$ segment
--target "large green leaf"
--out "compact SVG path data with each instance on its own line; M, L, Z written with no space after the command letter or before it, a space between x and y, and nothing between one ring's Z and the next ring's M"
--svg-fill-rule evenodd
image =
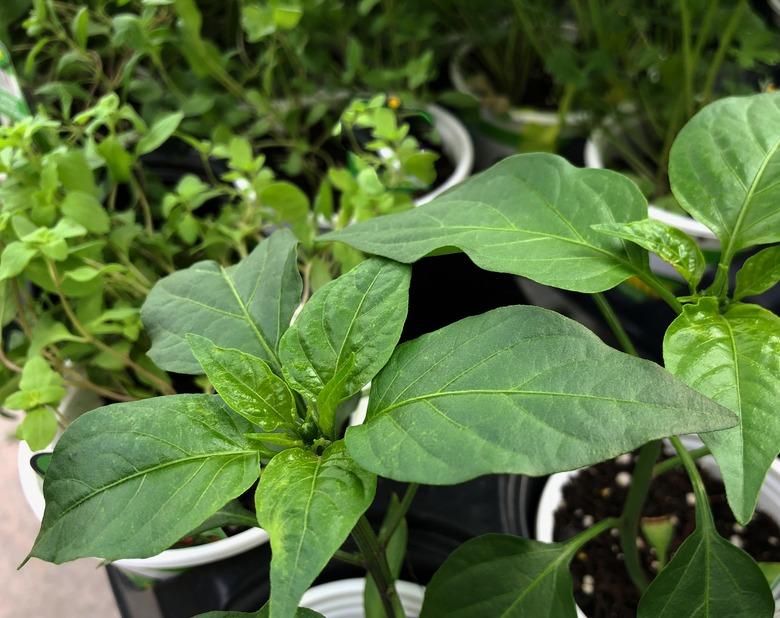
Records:
M256 496L258 522L269 534L272 548L270 618L284 618L292 616L302 595L345 540L374 497L376 478L356 465L347 454L342 441L329 446L321 456L299 448L288 449L276 455L263 472Z
M366 424L350 428L345 436L350 455L365 468L392 479L437 484L455 483L489 473L547 474L600 462L635 448L651 440L670 435L730 427L736 423L735 415L692 390L654 363L621 353L607 346L583 326L556 313L536 307L515 305L463 320L399 346L386 366L373 381Z
M669 173L672 190L678 202L686 211L713 231L721 241L724 254L730 258L737 250L754 245L780 241L780 210L776 206L780 198L780 93L776 92L745 97L732 97L719 100L707 106L694 116L678 134L670 153Z
M647 270L647 253L632 243L610 237L590 228L594 224L636 221L647 217L647 204L639 189L627 178L611 171L576 168L559 156L548 154L523 154L507 158L421 207L402 213L377 218L325 235L322 239L344 242L363 251L410 263L436 250L453 247L463 250L483 269L522 275L547 285L583 292L600 292L611 288L633 275Z
M277 367L276 350L282 334L287 328L301 297L301 282L297 267L297 241L289 230L279 230L258 245L250 255L234 266L225 268L212 261L204 261L165 277L155 284L142 308L142 319L154 342L148 354L157 365L166 370L184 373L201 373L201 368L185 339L187 333L198 333L222 347L238 349L259 357Z
M387 361L399 339L407 313L410 270L408 266L380 258L372 258L319 289L306 304L295 322L284 335L280 344L280 356L288 382L308 398L314 400L324 387L354 355L354 364L344 382L343 392L345 396L355 393L373 378Z
M207 339L198 335L188 334L187 339L195 356L199 361L211 383L224 401L236 412L265 431L273 431L281 427L296 428L299 420L293 395L286 383L272 371L266 362L255 356L233 349L220 348Z
M677 618L681 616L688 618L772 618L775 605L771 590L761 569L751 557L718 534L709 513L702 514L697 505L697 527L678 549L670 562L652 582L640 600L637 618Z
M723 314L719 313L717 298L703 298L698 303L688 305L669 327L664 340L664 358L666 367L687 384L738 414L740 422L733 428L700 435L712 452L723 474L728 500L734 514L741 523L746 523L752 516L766 471L780 451L780 418L777 413L777 402L780 398L780 318L759 306L747 304L734 304Z
M436 573L427 588L420 618L482 618L486 617L519 618L534 617L573 618L577 615L572 592L572 581L569 569L569 563L576 548L575 544L545 543L504 534L489 534L468 541L454 551Z
M249 423L231 411L216 395L174 395L99 408L80 417L70 425L57 445L44 482L45 514L31 556L58 563L92 555L109 560L152 556L169 547L200 524L224 505L250 487L259 475L259 457L242 434L252 429Z

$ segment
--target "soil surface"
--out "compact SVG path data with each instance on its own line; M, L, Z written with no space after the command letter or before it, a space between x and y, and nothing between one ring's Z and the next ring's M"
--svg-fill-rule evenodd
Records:
M639 596L626 571L616 530L611 530L586 545L572 561L571 567L576 601L588 618L621 618L635 615ZM554 540L565 540L608 516L619 516L627 491L634 460L634 455L626 455L581 471L563 489L564 504L555 512ZM780 562L780 527L767 515L758 511L750 524L744 528L736 522L727 503L723 484L702 470L716 524L720 534L742 548L758 561ZM654 479L643 513L644 517L673 516L676 523L676 535L668 551L670 557L695 527L694 497L690 483L682 467ZM658 572L658 564L654 550L648 546L642 537L637 542L646 572L652 576Z

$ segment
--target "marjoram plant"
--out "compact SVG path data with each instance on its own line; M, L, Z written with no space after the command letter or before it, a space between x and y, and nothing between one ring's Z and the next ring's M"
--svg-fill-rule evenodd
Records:
M364 566L369 575L366 606L393 618L404 616L393 582L399 571L395 543L418 483L453 484L491 473L542 475L594 464L638 448L640 453L622 517L606 519L565 543L546 544L508 535L487 535L467 542L450 556L428 586L421 616L576 616L568 563L583 544L612 527L619 527L629 570L644 591L639 616L772 616L773 596L757 564L716 533L698 469L676 435L698 432L720 464L732 509L740 523L750 519L766 469L778 452L780 425L771 412L780 386L780 323L774 314L740 300L780 279L770 248L755 255L741 272L735 293L729 296L726 273L737 250L780 240L780 214L772 208L779 189L780 94L720 101L704 109L681 131L670 160L673 190L685 209L718 232L723 252L714 284L702 289L703 259L693 240L647 219L647 203L632 181L610 171L577 169L553 154L520 155L505 160L421 208L360 223L325 236L376 255L316 291L293 320L302 295L295 240L290 231L278 230L233 267L203 261L156 283L141 314L153 341L149 356L164 370L207 375L218 393L168 396L102 407L78 418L59 440L43 486L47 507L31 556L58 563L89 555L111 559L151 556L165 549L260 480L255 494L258 524L269 532L272 550L270 602L255 616L285 617L312 614L296 609L301 596L332 557ZM397 346L406 313L410 262L444 247L459 247L481 267L523 275L547 285L594 294L626 352L616 351L578 323L539 307L511 306L470 317ZM672 440L696 493L697 528L649 586L635 556L639 518L662 437ZM642 279L679 313L663 342L666 368L638 357L602 293L630 277ZM374 497L377 475L410 483L403 498L391 503L378 534L364 515ZM691 296L678 300L648 268L648 248L673 264L691 285ZM344 430L349 401L371 382L366 422ZM351 534L358 552L341 548Z

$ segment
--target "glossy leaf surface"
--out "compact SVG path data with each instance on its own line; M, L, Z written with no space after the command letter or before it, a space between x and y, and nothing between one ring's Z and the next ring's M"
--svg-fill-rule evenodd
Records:
M547 154L524 154L507 158L421 207L398 214L377 218L325 235L323 239L343 242L363 251L410 263L437 250L454 247L464 251L479 266L487 270L517 274L551 286L583 292L601 292L648 268L646 252L632 243L607 236L592 229L593 224L637 221L648 217L646 200L632 181L612 171L576 168L559 156Z
M350 455L364 468L397 480L439 484L456 483L488 473L548 474L599 462L635 448L655 438L694 431L731 427L736 423L736 416L680 382L658 365L614 350L578 323L553 312L532 306L506 307L463 320L398 347L385 368L372 383L366 424L350 428L345 436Z

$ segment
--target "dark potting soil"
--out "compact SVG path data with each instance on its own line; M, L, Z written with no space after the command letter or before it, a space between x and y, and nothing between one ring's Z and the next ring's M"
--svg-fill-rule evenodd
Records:
M571 562L575 601L589 618L621 618L635 615L639 596L626 571L616 530L611 530L586 545ZM627 491L634 462L634 455L626 455L580 471L563 489L564 504L555 512L554 540L566 540L604 518L619 516ZM736 522L727 503L723 483L702 470L716 526L721 535L742 548L758 561L780 562L780 527L767 515L758 511L750 524L744 528ZM668 551L669 558L695 527L695 511L692 488L685 472L680 468L654 479L643 512L644 517L676 516L676 535ZM657 564L654 553L642 537L637 542L644 568L651 576L657 573Z

